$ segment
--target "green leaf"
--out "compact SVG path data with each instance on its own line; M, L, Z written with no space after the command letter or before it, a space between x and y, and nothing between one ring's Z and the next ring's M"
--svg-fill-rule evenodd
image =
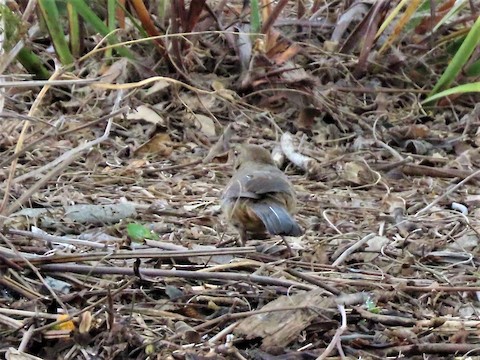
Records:
M155 240L158 239L158 235L151 231L146 227L140 224L135 223L131 223L127 225L127 234L132 240L136 242L140 242L146 239L151 239Z
M367 311L377 314L381 311L380 310L376 305L374 301L371 297L368 297L365 304L367 309Z

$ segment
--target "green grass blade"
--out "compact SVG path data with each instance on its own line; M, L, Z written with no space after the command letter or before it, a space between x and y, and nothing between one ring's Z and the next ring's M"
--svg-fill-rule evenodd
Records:
M55 0L39 0L38 3L53 43L55 49L60 61L64 65L68 65L74 62L74 58L70 51L62 26L58 9Z
M29 49L24 47L19 52L16 57L16 58L28 72L29 74L33 74L35 80L46 80L50 78L50 73L44 65L40 58Z
M480 81L475 83L464 84L453 88L451 88L430 96L422 102L422 104L436 100L443 97L455 94L467 93L472 92L480 92Z
M67 5L67 10L69 21L70 48L74 57L77 58L81 55L81 41L82 43L81 35L81 31L79 19L78 14L72 5L69 2Z
M158 11L158 20L160 24L164 24L167 14L167 9L171 7L170 2L169 0L159 0L158 3L157 7Z
M465 72L467 76L472 77L476 77L480 76L480 60L478 60L476 61L468 67Z
M430 94L430 96L434 95L441 90L449 86L462 69L475 49L480 42L480 17L478 17L459 49L451 61L444 73L439 80Z
M433 32L437 32L440 27L453 17L453 15L454 15L460 11L462 7L466 5L467 1L468 0L456 0L454 6L450 8L449 12L436 24L432 31Z
M71 4L87 23L88 23L99 33L104 36L108 36L108 40L110 44L114 44L119 42L116 36L112 34L109 35L109 29L105 23L94 13L84 0L66 0ZM124 57L132 59L134 58L133 54L125 47L118 47L114 50L119 54Z
M115 17L116 5L116 0L108 0L107 5L107 13L108 19L107 23L108 27L110 33L114 31L116 28L116 21ZM113 57L112 56L112 49L108 49L105 54L107 58Z
M1 31L3 31L3 43L4 51L11 51L13 46L23 39L27 38L29 33L25 31L25 26L22 22L21 18L5 5L0 5L0 17L4 27ZM48 70L45 66L41 58L34 53L31 49L24 45L26 41L22 41L23 46L16 55L16 60L25 68L27 72L33 75L35 80L45 80L49 78L50 74ZM3 72L7 66L8 61L0 56L0 72Z
M260 32L261 27L260 14L260 9L258 0L251 0L251 2L250 7L251 5L250 24L251 32L257 34L261 33Z

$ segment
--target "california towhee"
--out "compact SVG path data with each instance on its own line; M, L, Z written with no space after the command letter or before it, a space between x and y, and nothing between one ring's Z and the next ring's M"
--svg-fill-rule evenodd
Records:
M222 198L222 211L239 232L241 245L245 245L247 238L247 232L256 233L263 233L267 232L273 235L299 236L304 233L291 214L296 210L296 196L292 185L284 173L277 168L268 150L258 145L247 144L238 146L235 151L235 163L234 167L236 171L224 191Z

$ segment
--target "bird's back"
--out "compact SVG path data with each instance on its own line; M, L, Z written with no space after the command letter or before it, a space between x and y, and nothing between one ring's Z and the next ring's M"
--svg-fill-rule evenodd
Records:
M302 231L291 215L296 209L296 198L292 185L284 173L274 165L262 164L251 162L245 162L237 171L227 186L222 197L222 207L229 220L236 226L252 232L261 232L266 231L272 234L299 236Z

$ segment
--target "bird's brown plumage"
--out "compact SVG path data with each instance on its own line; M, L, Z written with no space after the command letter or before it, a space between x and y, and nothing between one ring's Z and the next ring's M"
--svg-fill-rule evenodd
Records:
M235 172L225 189L222 198L222 209L228 220L236 227L240 234L240 241L244 245L247 238L247 232L258 233L267 232L274 235L300 236L303 232L292 216L296 208L296 196L292 185L284 173L277 168L268 150L258 145L247 144L236 147Z

